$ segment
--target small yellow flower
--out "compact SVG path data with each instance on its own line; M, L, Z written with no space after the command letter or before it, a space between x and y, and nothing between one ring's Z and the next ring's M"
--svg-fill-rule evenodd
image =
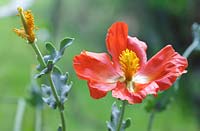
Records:
M28 40L29 43L34 43L35 39L36 39L35 36L34 30L36 29L34 22L34 18L30 10L26 11L22 10L24 9L20 7L18 7L19 16L21 17L22 25L23 23L23 28L19 29L16 29L15 27L14 31L17 35L23 38Z

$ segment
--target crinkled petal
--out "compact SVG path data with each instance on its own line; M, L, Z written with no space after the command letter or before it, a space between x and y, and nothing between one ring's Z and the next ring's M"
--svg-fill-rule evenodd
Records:
M122 100L127 100L130 104L141 103L144 98L140 94L134 93L130 93L126 87L126 85L127 84L118 82L117 87L112 90L112 96L116 98L118 98Z
M159 89L159 87L156 82L152 82L148 84L138 84L134 85L135 89L134 87L134 92L130 92L127 88L125 84L126 83L118 83L117 88L113 89L112 92L113 97L114 97L118 98L122 100L126 100L131 104L141 103L144 98L149 94L152 94L156 96Z
M183 57L176 52L174 50L171 45L167 45L149 60L145 66L139 70L134 79L135 82L138 83L142 84L149 83L153 81L154 81L158 84L159 88L159 90L164 90L168 88L174 83L177 78L177 77L186 72L185 70L188 65L187 60L187 59Z
M141 68L144 64L145 64L147 60L146 51L147 47L146 43L143 43L145 42L139 40L135 37L132 37L128 36L128 49L129 49L135 52L140 61L139 62Z
M117 83L98 83L93 81L89 81L88 84L89 87L91 88L95 88L102 91L106 91L106 92L110 91L116 87Z
M73 60L73 64L76 74L82 79L99 82L99 83L103 82L104 83L113 83L117 81L120 76L116 70L114 68L109 56L105 53L95 53L84 51L79 55L75 56Z
M90 96L95 99L99 99L105 96L106 96L107 92L108 91L103 91L98 89L98 88L92 86L91 87L89 83L90 83L88 80L88 85L90 93Z
M153 82L146 84L135 84L134 87L135 85L134 92L138 94L142 97L144 98L149 94L154 94L152 95L156 96L158 91L159 91L159 87L157 83L153 81Z
M127 47L128 28L128 25L126 23L122 22L117 22L113 24L112 24L110 28L108 29L107 38L106 36L106 41L107 49L111 55L114 61L118 61L119 57L119 56L123 50L125 50Z

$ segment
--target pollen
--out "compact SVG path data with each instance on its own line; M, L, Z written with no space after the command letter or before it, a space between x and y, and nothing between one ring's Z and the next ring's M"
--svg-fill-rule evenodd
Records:
M22 21L23 27L22 29L14 29L14 32L19 36L23 38L28 40L30 44L31 43L34 43L35 39L35 35L34 31L36 28L34 22L34 18L30 10L26 11L22 11L24 10L20 7L18 7L19 16L20 16Z
M127 49L123 51L122 52L119 57L119 62L121 66L121 69L124 73L126 82L127 81L131 81L132 79L132 78L137 71L139 67L139 59L136 54L136 53L131 50Z
M15 29L17 28L13 29L13 30L18 36L24 38L25 39L29 36L25 33L24 29Z

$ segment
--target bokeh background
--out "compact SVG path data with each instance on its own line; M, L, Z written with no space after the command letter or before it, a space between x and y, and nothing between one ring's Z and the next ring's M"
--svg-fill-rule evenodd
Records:
M20 102L19 100L25 100L24 111L22 122L22 131L37 131L36 125L41 122L42 131L55 131L60 121L59 113L51 109L45 104L42 107L35 104L31 94L31 83L35 83L32 78L37 62L32 48L23 40L15 35L11 29L21 26L19 17L17 17L16 7L21 6L27 9L31 9L35 17L35 22L38 28L37 32L38 44L45 54L44 46L46 41L52 41L57 47L60 40L67 36L76 38L72 46L66 49L64 58L58 63L63 71L68 71L70 74L70 78L74 83L68 99L65 105L66 126L68 131L103 131L107 130L106 123L110 118L111 106L116 99L112 98L110 93L104 98L99 100L95 100L90 97L86 82L78 79L72 67L72 60L74 56L84 50L96 52L106 52L105 40L106 32L110 25L116 21L125 21L129 26L129 35L136 36L148 44L148 59L167 44L172 44L175 49L181 54L193 42L191 27L194 22L200 23L200 0L83 0L1 0L0 3L0 89L0 131L12 131L14 127L18 113ZM189 62L188 73L183 76L180 81L180 86L175 98L167 107L167 109L155 115L152 131L200 131L200 67L200 51L194 51L188 59ZM144 108L150 95L142 104L131 105L126 108L125 116L132 118L132 125L126 131L146 131L150 114Z

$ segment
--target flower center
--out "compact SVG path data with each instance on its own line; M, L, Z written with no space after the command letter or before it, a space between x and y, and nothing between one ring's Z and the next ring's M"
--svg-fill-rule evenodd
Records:
M131 81L134 74L135 74L139 67L139 59L136 54L136 53L131 50L127 49L123 51L122 52L119 57L119 62L121 66L122 71L123 71L125 76L125 80L126 82L130 82Z

